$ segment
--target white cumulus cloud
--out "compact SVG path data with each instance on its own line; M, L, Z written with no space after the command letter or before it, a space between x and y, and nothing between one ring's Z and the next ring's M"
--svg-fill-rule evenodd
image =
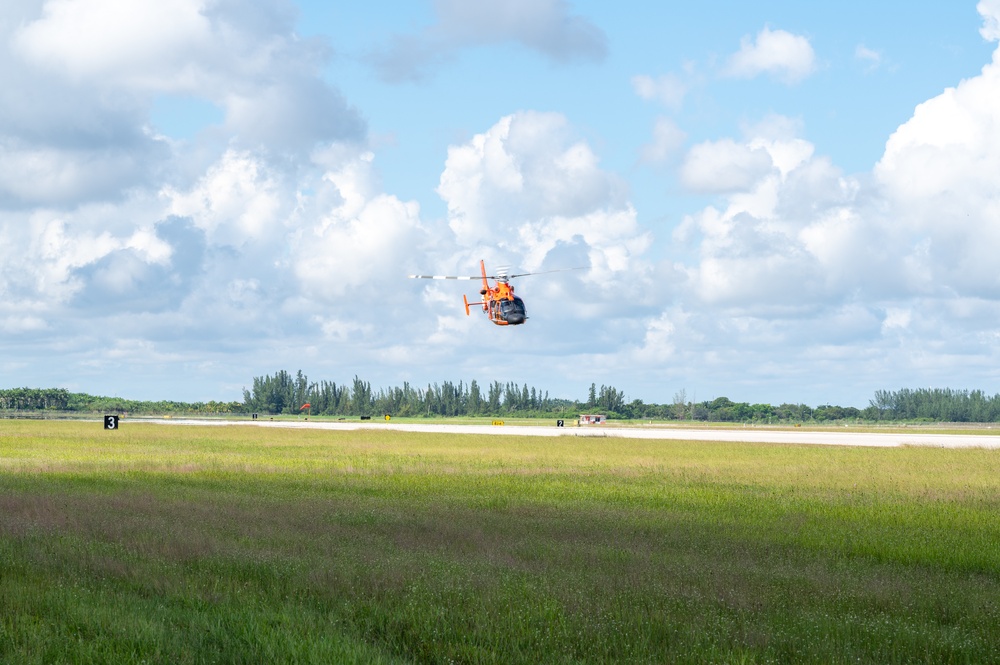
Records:
M524 112L502 118L498 123L465 144L450 147L444 171L437 191L448 204L450 225L459 243L466 246L488 243L503 244L510 231L540 218L579 217L600 209L624 207L625 185L614 175L600 168L598 158L588 144L575 136L565 117L555 113Z
M61 71L74 80L98 81L111 78L117 82L161 89L191 91L203 85L203 68L197 64L200 59L212 54L216 37L206 16L204 0L48 0L43 7L41 17L23 26L13 38L13 47L31 61Z
M1000 0L981 0L977 5L977 10L984 19L984 24L980 31L983 38L989 41L1000 41Z
M160 195L168 202L167 214L190 218L206 233L213 244L240 247L264 237L269 238L282 231L291 204L279 174L273 172L267 162L253 152L229 149L221 157L189 191L179 191L171 187L164 188Z
M875 176L896 213L895 223L901 231L924 243L927 250L922 258L923 268L943 287L995 297L1000 296L1000 273L996 270L995 257L1000 244L1000 196L995 185L1000 179L1000 126L996 109L1000 108L1000 64L995 59L977 76L963 81L917 107L911 119L899 127L887 141L885 152L875 168Z
M501 0L485 3L467 2L463 0L437 0L433 3L437 22L417 34L396 35L389 47L371 55L370 60L382 77L389 81L417 80L425 76L459 50L470 46L508 42L517 43L559 62L583 60L602 60L607 53L606 37L602 30L588 19L571 13L567 0Z
M227 129L252 149L260 146L308 152L318 143L338 139L356 139L364 135L364 122L339 93L317 75L329 53L317 42L299 37L294 31L295 14L279 3L217 3L201 0L45 0L40 16L19 27L11 38L12 50L23 62L51 76L62 77L82 90L110 91L139 108L147 108L155 95L185 95L208 101L225 112Z
M808 38L779 29L775 30L765 27L753 39L748 36L742 39L740 50L729 58L723 71L724 75L736 78L753 78L762 74L768 74L788 84L797 83L811 75L816 69L816 56Z
M360 290L377 299L382 289L391 290L391 285L398 283L404 274L403 266L410 264L413 251L427 240L419 219L419 205L415 202L404 202L393 196L376 191L373 179L371 153L366 153L325 174L323 179L338 191L341 202L327 211L315 222L307 221L296 241L294 271L307 293L331 301L348 294L357 299ZM332 328L325 328L326 334L332 334Z
M775 167L770 153L762 147L737 142L731 139L723 139L718 141L703 142L692 147L685 158L681 171L681 181L689 189L699 192L726 192L748 190Z

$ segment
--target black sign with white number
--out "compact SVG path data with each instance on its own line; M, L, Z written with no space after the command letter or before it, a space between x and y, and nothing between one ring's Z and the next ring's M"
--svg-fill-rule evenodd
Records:
M557 421L557 427L563 427L564 425L564 420L560 419L558 420Z
M104 418L104 430L117 430L119 427L119 415L106 415Z

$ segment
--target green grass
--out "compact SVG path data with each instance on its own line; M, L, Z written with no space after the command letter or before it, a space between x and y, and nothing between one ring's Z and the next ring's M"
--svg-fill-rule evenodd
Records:
M404 662L1000 663L1000 453L984 450L880 449L596 439L410 434L380 430L337 432L244 427L183 427L124 422L121 432L103 432L100 423L1 421L0 426L0 663Z

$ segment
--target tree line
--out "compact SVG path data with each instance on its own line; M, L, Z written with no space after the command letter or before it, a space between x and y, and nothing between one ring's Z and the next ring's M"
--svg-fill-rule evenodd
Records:
M854 420L875 421L1000 422L1000 393L991 396L979 390L925 389L878 390L864 409L831 405L777 404L734 402L725 397L699 402L688 401L683 390L676 393L671 404L644 403L641 399L627 400L623 391L611 386L590 384L586 400L552 398L547 391L514 382L479 384L476 380L435 383L418 388L405 381L402 386L374 389L369 382L355 376L352 382L340 384L326 380L313 382L300 370L294 374L282 370L271 375L254 377L250 388L243 391L243 401L219 402L143 401L78 393L59 388L22 388L0 389L0 413L13 414L32 412L101 413L124 413L138 415L220 415L257 413L266 415L307 413L331 416L380 416L384 414L400 417L502 416L573 418L582 413L602 413L613 419L686 420L716 422L790 423Z
M73 413L158 415L181 414L203 414L207 415L244 413L244 406L242 402L220 402L214 401L202 402L152 401L131 400L117 397L95 396L84 393L71 392L61 388L36 389L32 388L0 389L0 411L9 412L62 412Z
M244 405L247 412L274 414L294 414L307 410L316 415L365 416L388 414L401 417L430 416L468 416L517 414L527 416L550 415L572 409L576 403L570 400L551 398L548 393L524 384L493 382L482 388L475 379L468 383L447 381L431 384L424 388L417 388L405 381L402 386L373 390L370 383L355 376L351 384L339 384L331 381L310 382L300 369L295 375L282 370L270 376L254 377L251 389L244 389Z
M612 386L591 384L586 400L551 398L547 392L524 384L493 382L484 386L473 380L467 383L446 381L417 388L406 382L400 387L382 388L374 392L370 383L356 376L349 385L327 381L312 382L300 370L295 374L282 370L272 375L254 377L251 388L244 390L245 411L266 414L297 414L307 410L311 414L337 416L377 416L385 414L404 417L435 416L507 416L573 418L582 413L602 413L612 419L690 420L722 422L818 422L861 418L875 419L875 411L829 405L823 405L813 408L803 404L782 404L778 406L733 402L725 397L697 403L687 401L683 390L677 394L672 404L648 404L638 399L627 401L625 392Z
M902 389L898 391L877 390L867 410L875 420L921 420L951 422L1000 422L1000 394L989 396L979 390L927 389Z

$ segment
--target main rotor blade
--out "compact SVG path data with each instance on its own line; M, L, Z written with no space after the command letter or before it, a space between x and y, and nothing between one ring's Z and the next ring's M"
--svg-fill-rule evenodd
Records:
M524 276L545 274L568 271L580 270L587 269L584 265L580 267L576 267L559 269L545 271L524 273L508 275L506 277L509 279ZM497 277L492 277L493 279L497 279Z
M509 279L517 277L533 275L547 274L559 272L588 269L584 266L579 267L575 267L536 272L504 275L487 275L486 278L495 280L504 279ZM412 279L460 280L478 280L482 279L482 275L474 276L453 276L431 275L409 275L408 277Z

